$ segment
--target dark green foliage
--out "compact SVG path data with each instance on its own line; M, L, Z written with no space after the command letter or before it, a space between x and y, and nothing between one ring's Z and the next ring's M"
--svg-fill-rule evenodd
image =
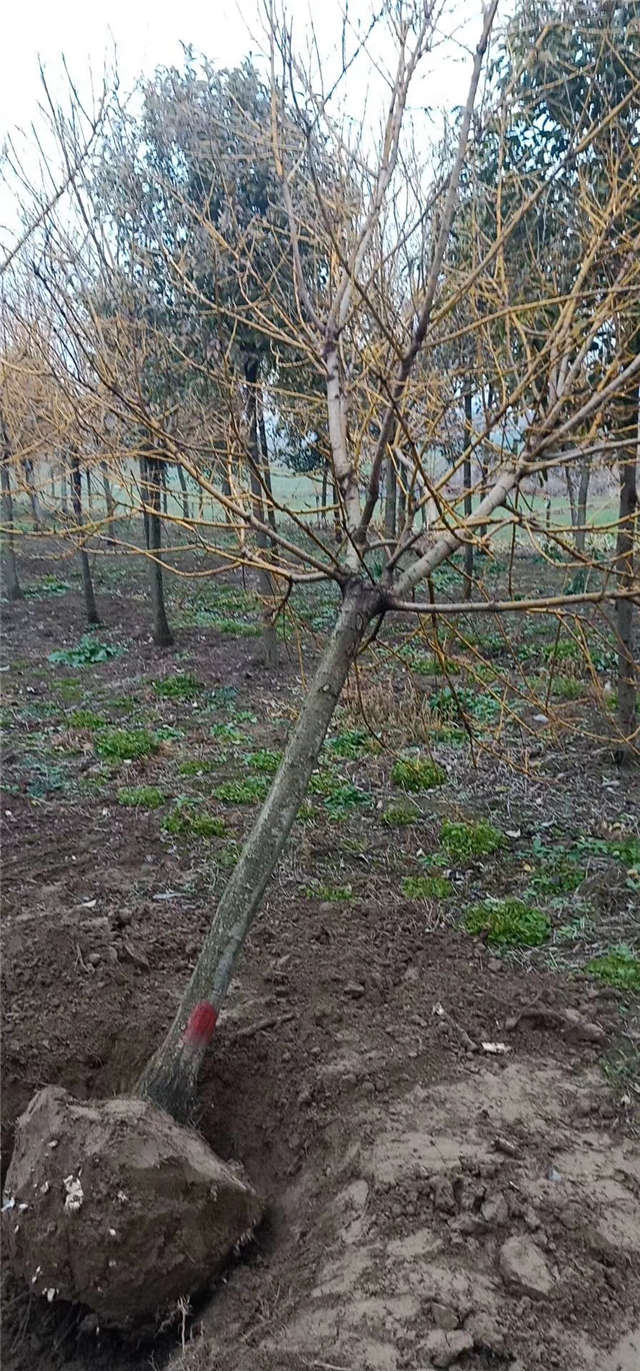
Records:
M446 771L440 764L429 758L405 759L400 758L394 763L391 774L393 783L411 792L417 792L434 788L443 785L447 778Z
M75 667L82 667L104 662L118 655L121 649L109 644L102 643L89 633L82 637L76 646L72 648L57 650L50 653L48 659L53 665L65 665Z
M95 741L95 749L98 755L107 759L128 760L148 756L157 751L159 744L156 736L144 729L125 729L107 728L102 730L100 734Z
M454 888L451 881L447 877L435 875L411 876L404 878L402 885L402 891L409 899L445 899L454 894Z
M155 693L161 698L178 700L183 699L192 700L204 689L203 685L199 680L189 673L181 673L154 682Z
M492 854L505 846L506 839L503 833L485 819L470 823L444 820L441 829L441 841L453 861L461 862L470 860L474 858Z
M585 967L585 971L590 975L621 990L640 994L640 959L627 945L619 945L608 952L591 960Z
M510 898L502 900L488 899L470 908L465 915L465 927L472 934L486 933L488 943L507 946L536 946L542 944L550 936L551 926L548 916L543 912L526 904L518 899Z

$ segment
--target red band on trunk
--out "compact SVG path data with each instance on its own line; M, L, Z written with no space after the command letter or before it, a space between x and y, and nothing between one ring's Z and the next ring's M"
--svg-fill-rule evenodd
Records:
M186 1043L198 1048L203 1048L207 1046L214 1032L217 1020L217 1012L209 1002L203 1001L194 1008L189 1018L184 1037Z

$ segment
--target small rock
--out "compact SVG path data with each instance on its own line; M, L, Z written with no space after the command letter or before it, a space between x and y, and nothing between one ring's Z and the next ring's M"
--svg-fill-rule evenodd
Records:
M566 1037L577 1041L594 1042L602 1042L606 1036L605 1030L598 1024L588 1021L576 1010L567 1007L564 1012L564 1017L567 1025L566 1032Z
M431 1306L431 1311L434 1323L438 1329L451 1331L457 1328L459 1324L459 1318L456 1312L450 1307L444 1304L437 1302L433 1302Z
M503 970L504 965L501 959L494 957L490 957L487 964L489 970L493 972L497 972Z
M464 1353L473 1349L473 1338L470 1332L463 1330L448 1331L437 1329L428 1334L424 1344L424 1349L430 1357L434 1366L440 1368L449 1366L453 1363Z
M524 1220L528 1228L532 1231L534 1231L540 1228L540 1221L534 1209L530 1207L524 1211Z
M435 1208L442 1212L451 1213L455 1213L456 1207L453 1189L451 1182L446 1176L437 1177L433 1185L433 1196Z
M324 901L319 904L318 910L319 914L325 917L334 915L335 909L335 904L330 901Z
M117 949L113 946L109 946L106 950L106 959L113 964L117 964L119 960Z
M540 1247L528 1236L516 1236L507 1240L500 1249L499 1258L499 1267L505 1283L516 1291L538 1298L547 1296L553 1288L553 1279Z
M486 1222L493 1225L501 1225L508 1221L508 1208L506 1200L502 1192L498 1192L494 1195L489 1197L484 1203L481 1208L481 1213Z
M352 998L361 998L365 993L365 987L362 983L350 982L344 986L344 994Z
M487 1313L479 1312L471 1315L465 1322L465 1329L471 1334L475 1347L499 1355L503 1354L505 1348L504 1335L498 1326Z
M88 964L92 966L98 966L102 959L100 953L96 952L93 952L88 955L87 960Z

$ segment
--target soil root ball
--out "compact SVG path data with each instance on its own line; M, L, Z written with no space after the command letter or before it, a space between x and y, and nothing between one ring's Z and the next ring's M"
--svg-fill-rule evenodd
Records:
M233 1250L247 1240L262 1215L262 1203L238 1164L220 1161L195 1132L182 1127L152 1104L132 1097L80 1103L62 1089L50 1086L39 1091L17 1123L15 1148L6 1181L3 1216L13 1268L33 1293L89 1306L104 1325L128 1331L151 1331L177 1311L180 1303L210 1286Z

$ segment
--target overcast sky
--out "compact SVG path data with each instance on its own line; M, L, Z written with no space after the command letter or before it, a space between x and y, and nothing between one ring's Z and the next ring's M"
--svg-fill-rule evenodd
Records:
M72 76L85 98L90 89L91 72L99 88L105 65L112 66L115 53L122 88L127 91L141 72L150 74L158 64L182 63L181 43L190 43L222 67L238 63L249 51L259 52L263 46L260 0L246 0L242 5L233 0L109 0L93 5L84 0L11 0L3 15L3 41L0 47L0 142L11 134L26 160L30 156L17 130L28 131L33 120L37 123L40 95L39 62L43 63L52 92L64 97L63 55ZM437 47L426 63L414 97L420 106L454 105L464 99L469 69L468 44L476 42L482 15L481 0L446 0L448 12L442 23L443 32L455 34L454 40ZM329 70L337 54L344 0L288 0L287 9L301 41L312 13L323 61ZM376 0L349 0L349 13L354 27L380 7ZM356 115L365 97L364 74L354 76L349 94ZM12 209L5 190L0 192L0 225L13 227Z

